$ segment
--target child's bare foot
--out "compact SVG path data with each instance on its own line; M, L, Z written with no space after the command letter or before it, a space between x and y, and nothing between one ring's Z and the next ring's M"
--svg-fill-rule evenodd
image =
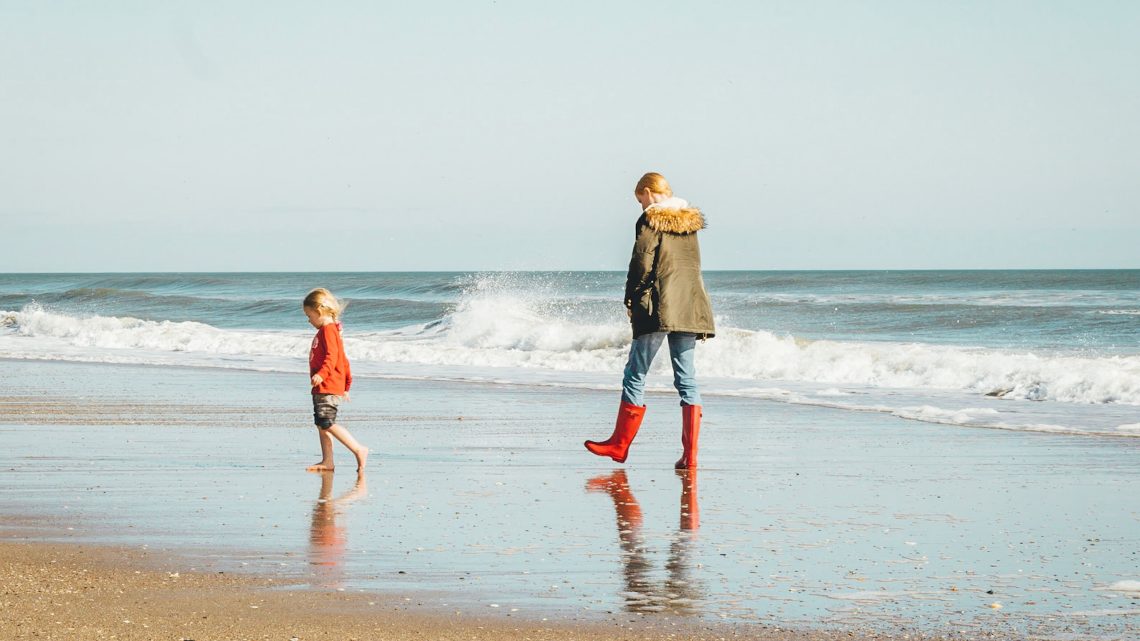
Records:
M306 471L315 472L330 472L334 471L334 464L331 462L325 462L323 460L315 464L311 465L306 468Z
M361 445L355 454L358 465L358 472L363 472L365 469L370 450L369 448L362 446Z

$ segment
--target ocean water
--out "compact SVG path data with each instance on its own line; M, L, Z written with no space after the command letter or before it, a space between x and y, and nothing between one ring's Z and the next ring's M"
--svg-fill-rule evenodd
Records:
M1140 270L1061 271L705 272L719 334L698 347L697 365L706 405L727 396L891 414L916 421L982 428L1041 431L1101 437L1140 437ZM245 369L263 371L304 372L311 331L300 309L300 300L312 287L325 286L349 303L344 322L346 345L356 376L502 383L512 385L616 390L631 336L621 302L624 274L613 272L527 272L519 273L302 273L0 274L0 358ZM662 395L671 393L667 358L660 358L649 387Z

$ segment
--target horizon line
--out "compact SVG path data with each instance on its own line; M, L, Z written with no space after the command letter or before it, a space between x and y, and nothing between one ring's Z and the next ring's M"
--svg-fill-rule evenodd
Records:
M342 270L290 270L286 269L268 270L141 270L117 271L0 271L0 275L9 276L63 275L118 275L141 274L370 274L447 274L482 273L625 273L624 269L547 269L393 269L371 270L350 269ZM1139 267L990 267L968 268L916 268L912 267L898 268L702 268L702 273L753 272L815 272L819 273L862 272L1009 272L1108 271L1140 271Z

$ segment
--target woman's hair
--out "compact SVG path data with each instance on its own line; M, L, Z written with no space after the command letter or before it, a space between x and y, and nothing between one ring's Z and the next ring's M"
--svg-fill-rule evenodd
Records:
M322 316L327 315L336 321L344 310L346 305L337 300L335 296L328 290L324 288L318 288L311 291L304 299L303 304L304 308L312 309Z
M651 193L660 194L671 197L673 193L667 180L659 173L651 172L643 175L635 187L635 194L641 193L647 188Z

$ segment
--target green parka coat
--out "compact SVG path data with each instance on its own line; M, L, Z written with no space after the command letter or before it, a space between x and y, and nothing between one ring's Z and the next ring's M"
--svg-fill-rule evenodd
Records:
M707 226L701 211L681 199L671 198L659 204L651 205L637 221L635 241L626 281L625 304L630 311L634 338L653 332L678 332L695 334L702 338L713 338L715 330L710 301L702 279L700 253L697 232Z

